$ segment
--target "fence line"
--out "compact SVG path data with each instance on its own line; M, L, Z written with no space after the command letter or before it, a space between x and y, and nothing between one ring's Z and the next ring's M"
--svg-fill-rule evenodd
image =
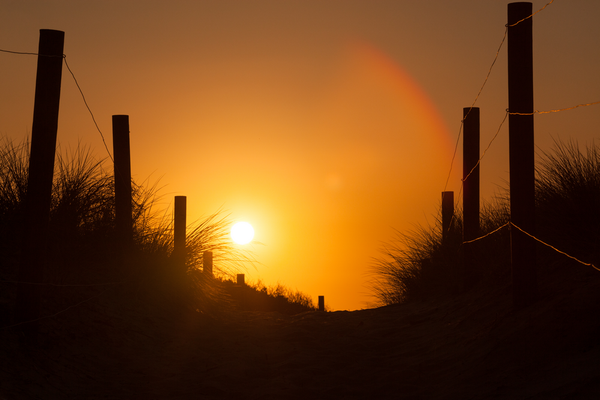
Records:
M508 32L508 28L516 25L532 17L543 10L548 6L553 3L554 0L552 0L541 8L527 17L511 25L506 24L505 27L504 34L497 49L495 56L489 68L486 76L483 83L471 106L472 109L474 107L482 92L487 83L490 76L493 68L499 56L499 54L506 40ZM446 191L449 182L453 167L459 143L460 143L461 131L462 133L464 118L460 123L459 131L455 147L451 162L451 164L446 183L444 187L444 191Z
M554 113L571 110L581 107L596 105L600 104L600 100L595 102L587 103L561 109L559 109L544 111L535 110L534 112L530 113L523 113L511 112L506 109L506 113L495 134L484 151L482 153L477 163L471 170L464 179L461 179L461 187L463 183L479 165L486 153L490 148L492 144L497 137L509 114L510 115L521 115L525 116L539 114L545 114Z
M447 190L448 182L449 182L455 158L464 124L464 120L469 114L471 110L475 105L488 81L491 74L493 68L499 56L500 51L504 43L507 36L507 28L499 46L497 50L494 58L488 70L488 72L481 87L474 100L467 115L462 118L460 124L459 131L457 139L455 146L450 168L444 190L445 191Z
M71 75L80 94L82 98L84 104L88 111L97 130L100 134L102 141L110 159L114 162L113 157L106 143L105 138L100 128L90 107L87 102L85 95L78 82L74 73L67 62L67 57L65 53L62 56L64 62L67 69ZM42 55L38 53L32 52L24 52L8 50L4 49L0 49L0 52L9 53L9 54L26 55L38 56L49 57L59 57L55 55Z
M467 175L464 179L461 179L461 183L458 194L456 198L457 207L460 202L461 197L465 180L469 178L469 177L477 167L494 141L498 135L509 114L507 111L494 136L491 140L486 148L481 155L476 164ZM449 225L448 229L451 229L452 223L455 219L455 215L453 215ZM461 126L462 128L462 121Z
M538 114L545 114L554 113L571 110L581 107L583 107L600 104L600 100L595 102L587 103L583 104L579 104L575 106L560 109L556 109L545 111L534 110L532 113L525 113L509 112L510 115L519 115L528 116Z
M522 229L513 223L511 221L510 225L514 227L523 233L542 244L561 254L570 258L584 265L593 267L595 269L599 271L600 271L600 268L597 267L591 263L587 263L580 260L575 257L568 254L545 242L531 234Z
M67 62L66 54L63 54L64 63L71 75L81 95L83 101L89 113L96 128L100 134L102 141L110 159L114 162L113 156L111 154L106 143L105 138L97 123L93 113L87 102L84 94L73 72Z
M509 228L513 227L540 243L561 254L581 264L586 266L590 266L600 272L600 268L591 263L584 262L573 256L549 244L529 233L524 230L512 222L510 221L501 226L486 234L472 240L462 242L463 245L475 242L481 240L490 236L496 233L502 229L508 226Z
M461 180L461 187L463 182L470 176L480 163L484 156L491 146L494 141L497 137L509 114L508 111L507 111L495 134L491 140L488 145L484 150L476 164L467 175L464 179Z
M474 239L466 241L463 241L462 244L466 244L473 243L477 241L481 240L499 231L503 228L511 224L512 223L508 222L506 223L492 231L484 235Z
M515 26L524 21L532 17L543 10L548 6L553 3L554 0L551 0L550 2L545 5L540 9L528 16L510 25L506 24L506 28Z

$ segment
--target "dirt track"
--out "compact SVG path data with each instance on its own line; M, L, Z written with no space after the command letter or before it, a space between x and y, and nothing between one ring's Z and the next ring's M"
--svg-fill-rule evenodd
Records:
M501 399L589 398L600 394L600 321L597 316L600 306L600 285L590 282L579 290L543 301L517 314L510 312L510 297L504 292L491 297L487 292L443 301L411 304L351 312L310 312L293 316L262 312L233 312L226 317L214 318L198 313L175 313L168 307L145 314L138 308L115 310L100 301L87 303L46 323L46 329L50 332L39 350L24 355L15 344L13 333L7 330L0 332L3 339L0 394L6 399L302 399L310 398Z

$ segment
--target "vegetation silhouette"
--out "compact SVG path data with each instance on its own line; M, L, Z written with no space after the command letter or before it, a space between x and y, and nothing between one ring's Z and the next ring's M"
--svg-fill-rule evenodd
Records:
M292 290L285 286L279 283L275 285L267 286L260 279L254 284L245 284L241 285L230 280L223 280L223 288L229 294L237 309L247 311L278 312L282 314L293 315L309 311L315 311L317 310L311 297L297 290Z
M520 398L523 394L545 398L596 398L600 391L595 363L600 353L597 338L600 331L600 274L595 269L577 263L540 244L541 301L520 312L511 312L508 229L503 228L479 241L478 261L483 269L482 280L468 292L462 293L460 213L442 246L439 231L423 229L401 236L410 247L388 247L391 258L380 263L378 292L389 306L351 312L314 312L311 298L278 285L270 288L261 283L238 286L230 280L252 260L251 254L230 252L227 218L216 212L188 229L186 272L176 273L170 212L161 211L157 186L134 185L134 250L125 256L113 252L114 226L112 179L101 164L80 148L58 162L51 216L52 243L44 287L40 346L27 351L17 346L19 331L10 328L19 253L19 214L26 184L27 145L6 144L1 151L0 220L1 247L0 284L0 396L12 399L51 398L375 398ZM576 145L558 145L559 150L544 157L538 169L538 212L557 213L538 217L544 222L538 236L559 248L571 246L575 256L590 262L597 256L598 225L593 226L596 210L565 210L595 203L599 162L596 149L581 155ZM490 233L508 221L508 201L500 195L494 204L483 207L482 233ZM214 251L215 278L203 272L203 251ZM582 171L571 177L562 169Z
M250 253L232 245L228 237L230 222L220 210L189 226L185 249L186 269L178 272L173 257L173 229L170 210L160 209L162 201L157 184L146 186L133 183L133 250L124 256L118 250L118 237L115 233L114 181L111 169L104 166L105 162L95 160L88 149L77 147L74 151L57 154L50 218L50 239L43 288L44 305L41 315L50 315L98 295L119 291L149 304L164 301L196 311L210 313L233 303L223 288L223 281L252 265L255 261ZM9 312L14 302L22 237L24 204L27 188L29 143L16 144L6 141L0 150L0 238L1 276L3 283L3 326L10 326ZM203 272L203 251L212 251L215 255L214 273L219 279L214 279Z
M554 151L540 153L537 165L536 188L536 222L538 229L537 238L581 260L598 266L600 261L600 250L597 245L600 237L600 148L592 144L583 153L576 142L555 141ZM446 240L442 243L439 218L435 227L417 227L413 232L397 232L395 239L383 248L383 255L376 258L372 271L371 287L379 305L388 305L427 300L455 295L463 291L462 248L462 217L460 208L456 214ZM510 241L509 224L510 218L508 190L504 189L492 202L484 205L480 217L482 239L475 242L476 258L483 279L475 290L487 290L499 287L509 288L510 282ZM538 243L538 269L545 277L578 273L583 269L590 273L598 272L589 267L572 267L568 259L547 246Z

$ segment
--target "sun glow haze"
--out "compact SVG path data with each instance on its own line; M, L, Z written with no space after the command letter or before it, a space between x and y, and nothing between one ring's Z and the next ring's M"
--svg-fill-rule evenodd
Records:
M83 145L111 170L111 114L130 115L131 168L133 181L146 187L157 183L169 216L172 195L187 195L187 220L195 222L221 209L232 221L251 220L257 235L246 248L257 262L245 269L249 281L260 279L267 285L279 283L313 296L324 295L326 304L333 310L365 308L370 300L369 270L385 245L394 239L397 231L409 234L418 224L435 225L443 190L455 191L455 201L460 201L462 147L460 142L447 184L464 107L470 106L481 87L505 29L507 2L462 0L450 2L362 2L342 3L330 0L293 2L232 0L223 2L145 0L142 11L138 2L120 2L118 14L108 2L63 1L59 2L5 2L0 17L3 49L34 53L38 47L39 28L65 31L65 53L104 137L98 133L73 79L63 66L58 136L59 152ZM597 67L600 55L593 50L599 30L599 1L576 2L556 2L535 17L535 54L536 110L550 110L598 100ZM37 63L35 56L1 53L0 135L19 144L30 135ZM536 147L549 151L555 139L597 141L600 115L597 106L536 116ZM476 106L481 107L481 147L490 143L506 113L507 93L506 50L504 46ZM488 201L508 180L508 128L506 123L481 162L481 199Z
M334 307L353 309L365 307L365 274L384 241L393 235L393 229L424 221L421 217L435 214L452 155L450 136L434 105L420 86L401 66L376 47L362 42L349 44L330 67L332 71L325 84L314 95L312 107L306 113L300 129L294 125L292 116L288 115L289 120L259 121L243 126L246 132L262 131L257 138L273 129L274 135L257 146L249 141L244 163L254 165L253 172L239 169L237 185L230 185L231 178L213 184L227 193L228 207L237 215L246 215L261 223L261 244L254 251L259 262L256 272L249 270L250 277L272 283L279 282L314 295L326 295L326 301ZM273 98L271 114L284 115ZM286 142L276 135L285 135Z

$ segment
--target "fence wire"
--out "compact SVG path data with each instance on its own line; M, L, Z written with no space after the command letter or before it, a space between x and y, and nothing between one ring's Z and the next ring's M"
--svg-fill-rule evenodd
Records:
M512 222L510 221L501 226L486 234L474 239L462 242L463 245L473 243L484 239L498 232L504 228L508 227L509 229L513 227L517 229L526 235L535 240L541 244L553 250L558 253L563 255L583 265L588 266L600 271L600 268L591 263L584 262L573 256L553 246L531 234L527 232Z
M62 57L64 61L66 67L68 71L72 77L77 88L82 98L84 104L89 113L94 124L101 137L105 149L110 159L114 162L113 157L108 147L104 136L87 101L83 91L74 73L68 63L66 53L61 56L55 55L43 55L38 53L32 52L25 52L8 50L4 49L0 49L0 52L19 55L26 55L48 57Z

